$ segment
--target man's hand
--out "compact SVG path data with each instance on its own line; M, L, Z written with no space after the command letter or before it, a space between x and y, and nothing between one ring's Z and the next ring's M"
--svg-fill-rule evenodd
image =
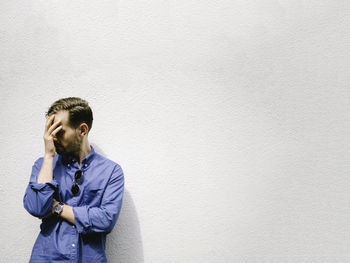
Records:
M56 135L58 131L62 129L62 126L60 121L54 122L55 115L54 114L49 117L48 117L46 121L45 130L43 138L44 138L45 150L45 155L49 156L54 157L56 150L54 143L54 139L56 139Z
M38 176L37 182L40 183L45 183L49 182L54 179L53 178L53 160L56 152L56 148L54 142L55 141L57 140L56 135L57 132L62 129L62 125L58 126L60 123L60 121L55 122L57 123L52 124L54 121L55 115L51 115L46 121L44 136L43 135L45 146L45 154L44 156L42 165Z

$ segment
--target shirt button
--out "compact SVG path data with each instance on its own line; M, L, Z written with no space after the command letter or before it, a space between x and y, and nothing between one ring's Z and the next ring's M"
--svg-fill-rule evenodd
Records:
M68 167L70 167L70 164L68 164Z
M75 247L75 244L72 244L72 247Z
M72 227L75 228L74 224Z

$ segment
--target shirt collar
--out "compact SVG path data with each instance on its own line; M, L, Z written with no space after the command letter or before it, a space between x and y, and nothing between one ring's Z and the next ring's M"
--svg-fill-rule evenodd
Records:
M91 150L87 156L82 160L82 166L85 167L89 166L93 159L94 159L95 155L95 151L92 145L90 145L91 149ZM71 165L78 160L71 156L67 156L58 154L61 161L64 165Z

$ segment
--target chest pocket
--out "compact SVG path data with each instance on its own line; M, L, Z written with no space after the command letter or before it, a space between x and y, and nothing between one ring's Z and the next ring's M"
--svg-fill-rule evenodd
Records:
M90 184L92 185L87 185L84 190L84 202L85 204L90 206L91 207L95 206L99 206L101 202L102 198L103 188L101 185L95 184Z

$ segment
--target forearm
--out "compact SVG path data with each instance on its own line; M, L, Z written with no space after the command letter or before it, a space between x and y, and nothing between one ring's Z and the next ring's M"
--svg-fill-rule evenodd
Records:
M53 156L45 155L43 161L40 172L39 173L37 182L40 183L45 183L49 182L53 180L53 161L54 157Z
M72 224L76 225L75 224L75 222L72 206L66 205L66 203L63 207L62 213L61 213L60 217L61 217Z
M63 209L60 215L60 217L69 222L75 225L75 220L72 206L70 206L66 204L64 204L63 207ZM54 199L53 198L52 210L51 214L55 213L54 212L54 209L55 205L59 203L59 202Z

